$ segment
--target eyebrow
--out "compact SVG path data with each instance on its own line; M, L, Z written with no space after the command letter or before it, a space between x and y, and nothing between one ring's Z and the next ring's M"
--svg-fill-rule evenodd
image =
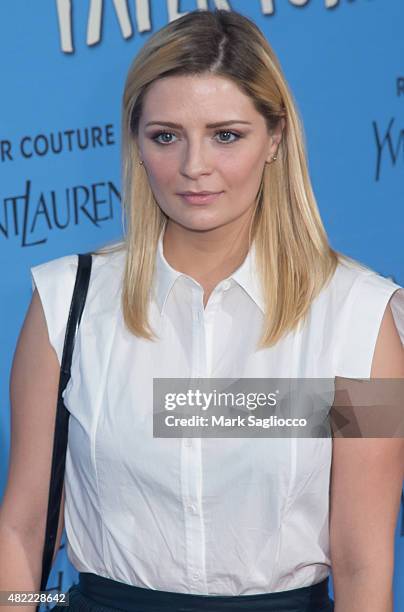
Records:
M233 119L235 120L230 120L219 122L214 123L206 124L205 128L212 128L224 126L234 124L234 123L251 125L251 123L247 121L239 120ZM182 125L167 121L166 122L160 121L153 121L148 123L144 126L147 127L153 125L161 125L176 128L182 129Z

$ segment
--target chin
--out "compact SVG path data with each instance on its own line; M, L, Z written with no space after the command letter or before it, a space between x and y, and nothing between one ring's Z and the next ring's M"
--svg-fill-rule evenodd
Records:
M213 230L226 224L229 222L225 220L203 219L177 219L171 218L174 222L180 225L184 228L193 231L206 231Z

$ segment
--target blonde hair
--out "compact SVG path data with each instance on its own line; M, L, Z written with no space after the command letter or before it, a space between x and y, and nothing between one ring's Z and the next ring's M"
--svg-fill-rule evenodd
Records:
M122 122L122 195L123 209L128 225L123 242L116 247L127 251L123 281L122 300L123 316L128 329L136 335L151 340L156 338L147 320L158 238L168 219L153 196L144 168L140 164L136 140L144 97L149 85L162 76L190 74L212 74L231 79L253 102L256 109L265 119L268 130L272 131L283 117L285 122L276 162L265 165L250 229L250 244L254 239L257 269L261 280L266 305L263 329L258 348L271 347L284 335L304 321L313 300L332 277L341 254L330 247L320 216L308 173L303 129L293 97L274 52L266 39L254 22L237 12L217 9L193 11L173 21L152 35L139 52L129 69L123 95Z

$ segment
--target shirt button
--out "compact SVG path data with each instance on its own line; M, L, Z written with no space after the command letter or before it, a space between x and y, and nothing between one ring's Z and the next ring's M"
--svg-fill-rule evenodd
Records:
M193 513L196 513L196 506L192 504L189 504L188 506L188 510Z
M223 283L223 290L228 290L230 287L230 280L225 280Z
M199 573L195 572L193 575L194 580L195 579L198 579L199 577Z

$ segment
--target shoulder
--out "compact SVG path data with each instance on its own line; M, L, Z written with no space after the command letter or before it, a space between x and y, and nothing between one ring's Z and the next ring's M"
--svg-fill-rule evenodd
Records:
M78 254L76 253L55 258L41 263L30 268L32 288L33 291L39 282L43 289L49 287L59 291L59 296L67 297L72 294L78 266ZM107 283L116 281L119 277L124 268L126 252L123 247L110 252L95 251L91 253L92 257L92 262L90 282L90 286L93 290Z
M40 297L48 329L49 339L57 354L60 362L61 360L64 337L78 266L78 254L69 254L40 263L30 268L32 289L37 289ZM92 263L90 281L81 326L89 316L101 311L105 312L109 308L115 308L121 285L121 280L125 262L126 252L123 248L110 252L103 253L97 252L92 253Z
M404 290L402 286L394 281L393 278L384 276L360 262L343 255L340 259L333 278L330 284L331 290L336 298L345 309L351 308L361 310L365 304L369 309L373 304L387 302L391 297L397 307L402 306L404 297Z
M60 280L60 286L63 287L63 282L75 277L77 268L77 255L73 254L74 255L67 255L49 260L36 265L30 268L32 289L34 290L38 280L51 283Z
M363 288L369 288L373 287L375 291L388 291L395 288L400 289L401 287L392 278L386 277L380 274L373 269L361 262L344 255L340 255L338 264L333 279L335 289L341 296L348 295L353 291L359 291Z
M372 363L378 336L380 331L383 318L391 316L396 328L396 332L404 345L404 289L391 278L386 277L361 263L346 256L342 256L328 288L329 299L331 300L335 333L334 340L338 376L365 378L370 377Z

